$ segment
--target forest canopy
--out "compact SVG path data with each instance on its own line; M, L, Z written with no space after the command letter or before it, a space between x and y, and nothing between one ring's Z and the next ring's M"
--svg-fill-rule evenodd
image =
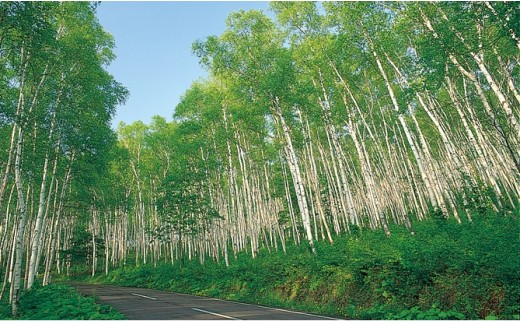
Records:
M364 230L381 230L390 237L392 224L403 225L414 235L414 223L436 215L459 222L471 222L476 210L492 210L506 217L518 217L520 190L520 96L519 92L520 6L518 2L271 2L272 18L261 11L241 11L230 14L225 32L194 42L193 52L210 74L187 89L169 122L157 115L150 123L120 124L115 132L109 127L117 105L124 104L129 92L104 69L114 58L114 40L96 19L96 4L84 2L0 2L0 192L0 261L4 278L1 296L9 285L14 312L21 288L30 288L39 276L43 285L50 283L52 274L74 271L105 272L122 265L173 262L182 258L221 261L228 265L230 258L245 250L255 259L260 249L286 251L287 244L306 245L310 253L316 253L315 241L329 241Z

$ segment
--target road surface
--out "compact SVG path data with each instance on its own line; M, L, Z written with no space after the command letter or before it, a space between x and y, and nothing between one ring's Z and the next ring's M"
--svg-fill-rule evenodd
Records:
M126 316L129 320L223 320L232 319L247 320L328 320L333 318L261 306L228 301L164 291L132 287L124 287L109 285L92 285L80 283L68 283L82 294L88 296L95 296L97 302L110 305Z

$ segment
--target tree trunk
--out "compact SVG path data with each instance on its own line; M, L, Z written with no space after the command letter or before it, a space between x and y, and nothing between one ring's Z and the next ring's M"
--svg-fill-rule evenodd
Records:
M46 203L45 195L46 196L47 177L49 157L49 152L47 151L45 156L40 190L37 216L34 231L34 235L31 248L27 285L27 289L31 288L34 282L36 271L37 260L41 242L41 235L43 220L43 216ZM48 138L50 143L52 142L55 123L56 109L59 104L61 94L61 90L57 98L55 107L52 112L50 128Z
M289 168L293 179L295 189L301 216L308 243L312 253L316 253L310 220L308 205L302 178L300 173L300 169L296 153L292 143L292 139L290 135L290 130L282 114L278 98L276 98L273 105L273 109L281 124L286 143L286 152L288 159Z
M26 219L26 206L23 192L22 173L21 165L22 163L23 133L22 128L19 126L15 163L15 181L17 189L19 214L18 221L18 227L15 242L15 260L13 274L13 283L11 301L13 317L17 318L19 302L19 297L21 286L21 272L23 253L23 244Z
M424 168L424 162L410 131L398 104L396 97L385 72L374 45L366 33L365 34L367 39L370 45L371 50L381 75L383 77L386 87L391 99L393 107L397 114L398 119L404 132L408 143L417 162L417 165L422 179L425 184L429 197L433 207L439 207L439 202L436 197L429 177Z

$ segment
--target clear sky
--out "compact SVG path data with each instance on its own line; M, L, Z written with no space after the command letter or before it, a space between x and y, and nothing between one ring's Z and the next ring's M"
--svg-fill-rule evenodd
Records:
M240 10L260 9L267 13L268 9L268 2L263 1L175 1L171 2L163 1L156 2L144 1L134 2L102 1L97 10L98 18L105 30L114 36L116 45L115 52L117 57L108 68L109 72L130 91L130 96L125 105L118 107L117 114L112 123L114 130L121 120L128 124L138 120L149 124L152 115L160 115L171 121L174 110L180 98L195 80L207 76L206 72L200 67L198 58L192 52L192 44L197 40L202 40L211 35L220 35L225 29L227 15Z

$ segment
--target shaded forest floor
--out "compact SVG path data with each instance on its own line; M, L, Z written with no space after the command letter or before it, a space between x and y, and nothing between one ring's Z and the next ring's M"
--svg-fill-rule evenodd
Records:
M248 254L240 254L231 260L227 269L223 262L217 263L210 260L201 265L196 260L167 264L129 266L111 271L108 276L99 276L89 280L93 282L160 289L299 310L343 318L371 319L520 319L520 230L519 211L515 210L502 215L485 210L473 215L473 223L465 220L462 224L433 215L433 219L414 223L415 235L411 235L405 227L392 226L392 237L386 237L382 231L360 230L354 227L350 236L335 237L333 246L326 242L317 242L317 255L312 255L305 246L289 246L286 253L261 249L255 260Z

